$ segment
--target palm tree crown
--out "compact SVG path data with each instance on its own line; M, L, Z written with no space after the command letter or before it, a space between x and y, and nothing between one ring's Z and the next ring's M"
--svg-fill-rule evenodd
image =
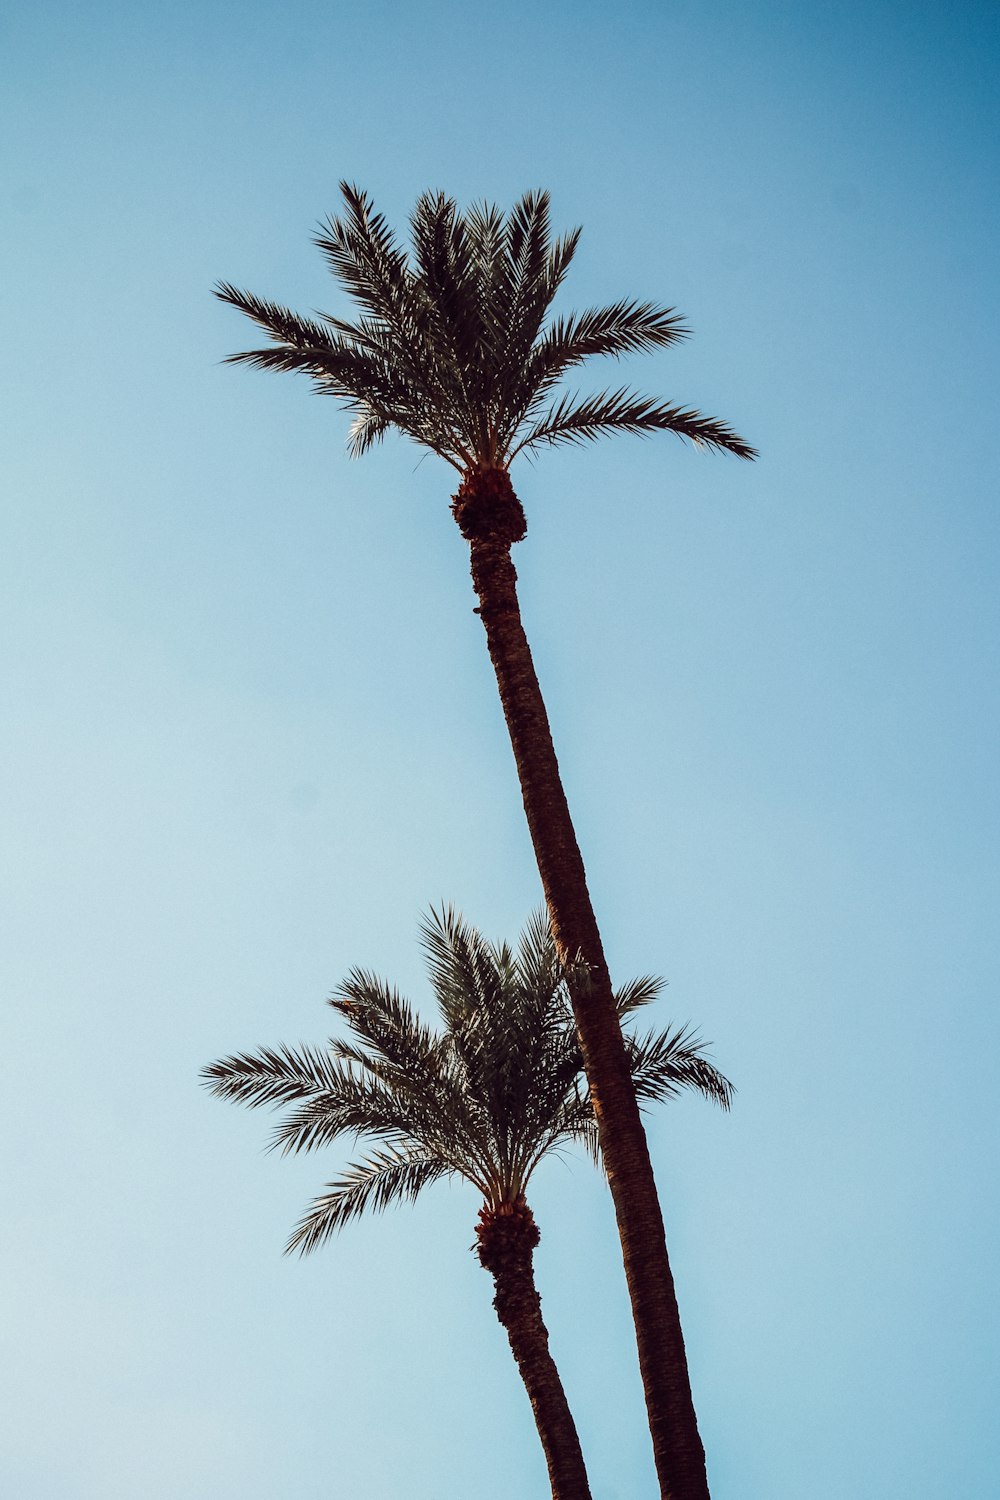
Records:
M286 1153L327 1146L346 1133L377 1142L313 1202L286 1247L308 1253L355 1216L410 1198L441 1177L464 1177L482 1194L484 1214L494 1215L521 1203L530 1177L545 1155L570 1142L583 1142L597 1158L597 1128L587 1087L564 973L544 913L533 916L515 952L508 944L491 945L456 913L446 909L423 922L422 935L431 985L444 1028L432 1030L397 991L368 971L353 969L330 1002L347 1024L348 1035L332 1039L326 1051L308 1046L268 1048L229 1057L206 1068L202 1074L212 1093L251 1106L295 1106L277 1125L273 1145ZM683 1088L693 1088L728 1109L732 1086L706 1058L703 1045L685 1028L636 1035L626 1031L626 1045L637 1097L645 1103L670 1098ZM615 994L623 1018L657 997L663 981L643 976Z
M547 445L582 442L609 431L670 431L695 443L752 459L755 451L724 422L617 387L584 397L560 388L567 374L591 356L624 354L671 345L688 332L674 310L628 299L580 313L551 317L551 307L578 245L580 230L552 239L548 193L528 192L506 216L493 204L474 205L462 214L454 200L441 193L422 194L411 217L412 259L403 251L367 193L343 182L344 215L326 220L316 240L334 274L361 310L354 323L321 313L310 319L223 282L215 294L246 314L273 339L273 346L232 355L231 361L265 369L307 372L320 391L339 398L354 417L349 443L352 454L360 455L395 427L466 474L508 467L515 455Z
M543 1156L569 1142L582 1141L598 1156L597 1126L583 1071L567 981L546 916L540 912L528 923L517 950L492 945L450 909L426 919L421 934L442 1028L434 1031L395 990L367 971L353 969L330 1002L347 1023L347 1035L332 1039L328 1050L282 1047L229 1057L203 1070L212 1092L251 1105L292 1105L275 1132L274 1144L286 1153L324 1146L346 1133L374 1143L307 1210L287 1248L307 1253L361 1213L414 1197L439 1177L464 1177L482 1195L474 1249L496 1285L493 1303L528 1394L547 1464L553 1500L592 1500L579 1437L551 1351L531 1262L540 1235L524 1191ZM728 1108L732 1087L704 1057L702 1045L684 1029L625 1038L637 1098L652 1102L691 1086ZM618 1013L625 1017L657 995L661 982L642 977L615 995Z

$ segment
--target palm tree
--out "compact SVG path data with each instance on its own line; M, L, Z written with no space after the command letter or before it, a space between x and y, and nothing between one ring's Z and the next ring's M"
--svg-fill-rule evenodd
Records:
M507 945L493 946L451 909L431 914L421 927L431 986L444 1028L434 1032L396 991L367 971L353 969L330 1002L347 1023L349 1035L331 1040L328 1049L279 1047L231 1056L202 1070L213 1094L252 1106L294 1105L275 1131L274 1144L286 1153L326 1146L347 1134L374 1142L366 1156L348 1167L309 1208L289 1240L288 1250L311 1252L354 1217L415 1196L438 1178L463 1177L482 1195L474 1246L480 1262L494 1277L496 1310L531 1401L555 1500L589 1500L589 1488L576 1428L550 1351L531 1262L540 1234L526 1198L527 1183L543 1158L569 1142L582 1142L600 1160L596 1121L586 1085L566 977L544 911L529 920L516 953ZM705 1057L703 1045L684 1028L639 1036L625 1032L625 1046L635 1095L644 1102L666 1099L689 1086L728 1109L732 1087ZM644 976L615 995L617 1014L624 1017L656 997L662 982Z
M675 311L632 299L577 314L551 315L551 306L576 250L580 231L552 239L547 194L529 192L507 216L488 204L462 212L443 194L422 195L411 218L413 258L404 252L364 191L344 183L344 215L326 220L316 240L332 271L360 309L355 323L324 314L309 319L222 282L215 292L267 331L272 345L230 357L256 368L307 373L319 391L339 399L353 416L348 449L357 457L395 428L442 458L462 476L451 510L470 547L472 580L509 732L532 841L559 956L573 976L571 995L619 1231L662 1500L708 1500L708 1486L661 1212L609 973L551 737L549 722L520 615L511 547L527 533L525 516L508 474L513 459L553 445L583 443L606 433L668 431L697 445L751 459L755 453L725 422L618 387L583 397L561 390L563 378L588 358L669 346L687 334Z

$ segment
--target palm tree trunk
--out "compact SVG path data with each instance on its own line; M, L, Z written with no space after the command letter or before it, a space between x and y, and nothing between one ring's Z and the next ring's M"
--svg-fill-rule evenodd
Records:
M607 964L587 885L585 871L560 776L547 715L520 616L510 545L525 534L524 514L504 470L466 475L452 509L470 546L472 578L516 762L528 824L559 957L587 977L571 982L573 1007L621 1241L661 1500L709 1500L704 1452L698 1430L675 1291L667 1253L664 1228L644 1130L634 1092Z
M522 1198L493 1211L487 1207L480 1211L476 1249L482 1265L493 1274L495 1287L494 1308L503 1327L529 1397L547 1463L553 1500L590 1500L590 1491L579 1439L558 1372L551 1355L533 1272L533 1251L540 1235L531 1211Z

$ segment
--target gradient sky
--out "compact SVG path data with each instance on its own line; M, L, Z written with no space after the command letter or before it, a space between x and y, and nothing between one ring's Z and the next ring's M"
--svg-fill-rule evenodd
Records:
M399 440L350 464L344 416L301 383L222 367L250 329L208 294L219 277L307 310L341 305L310 237L344 176L361 182L397 225L426 187L507 204L531 186L551 189L555 225L586 230L562 305L646 296L681 308L695 337L624 371L638 387L725 417L762 451L753 468L670 441L623 439L514 468L530 530L516 554L526 617L614 974L665 973L659 1019L695 1022L740 1092L729 1118L693 1099L658 1113L650 1129L715 1500L975 1500L997 1493L996 1358L997 753L996 9L970 4L458 4L457 0L144 5L10 1L1 20L3 389L2 740L3 1369L0 1491L19 1500L385 1500L545 1494L544 1469L527 1404L470 1247L477 1200L458 1185L352 1229L307 1262L282 1259L284 1235L336 1160L266 1156L268 1120L208 1098L195 1081L207 1060L256 1043L323 1039L333 1019L322 1001L354 963L380 970L425 1003L415 929L429 902L451 899L492 936L513 936L540 893L460 538L447 510L452 471ZM536 1180L539 1287L599 1500L652 1500L655 1491L609 1199L584 1161L551 1164Z

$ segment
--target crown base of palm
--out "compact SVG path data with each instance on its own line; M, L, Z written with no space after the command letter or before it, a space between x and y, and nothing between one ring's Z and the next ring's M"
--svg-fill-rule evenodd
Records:
M532 1211L520 1193L516 1199L493 1206L485 1206L480 1210L476 1230L475 1252L482 1266L496 1277L503 1277L505 1273L521 1270L530 1265L533 1253L540 1240L540 1233Z
M527 531L527 523L523 507L515 492L508 472L502 468L473 469L464 475L462 483L452 500L452 513L464 538L471 543L479 541L494 541L509 546L523 539Z

